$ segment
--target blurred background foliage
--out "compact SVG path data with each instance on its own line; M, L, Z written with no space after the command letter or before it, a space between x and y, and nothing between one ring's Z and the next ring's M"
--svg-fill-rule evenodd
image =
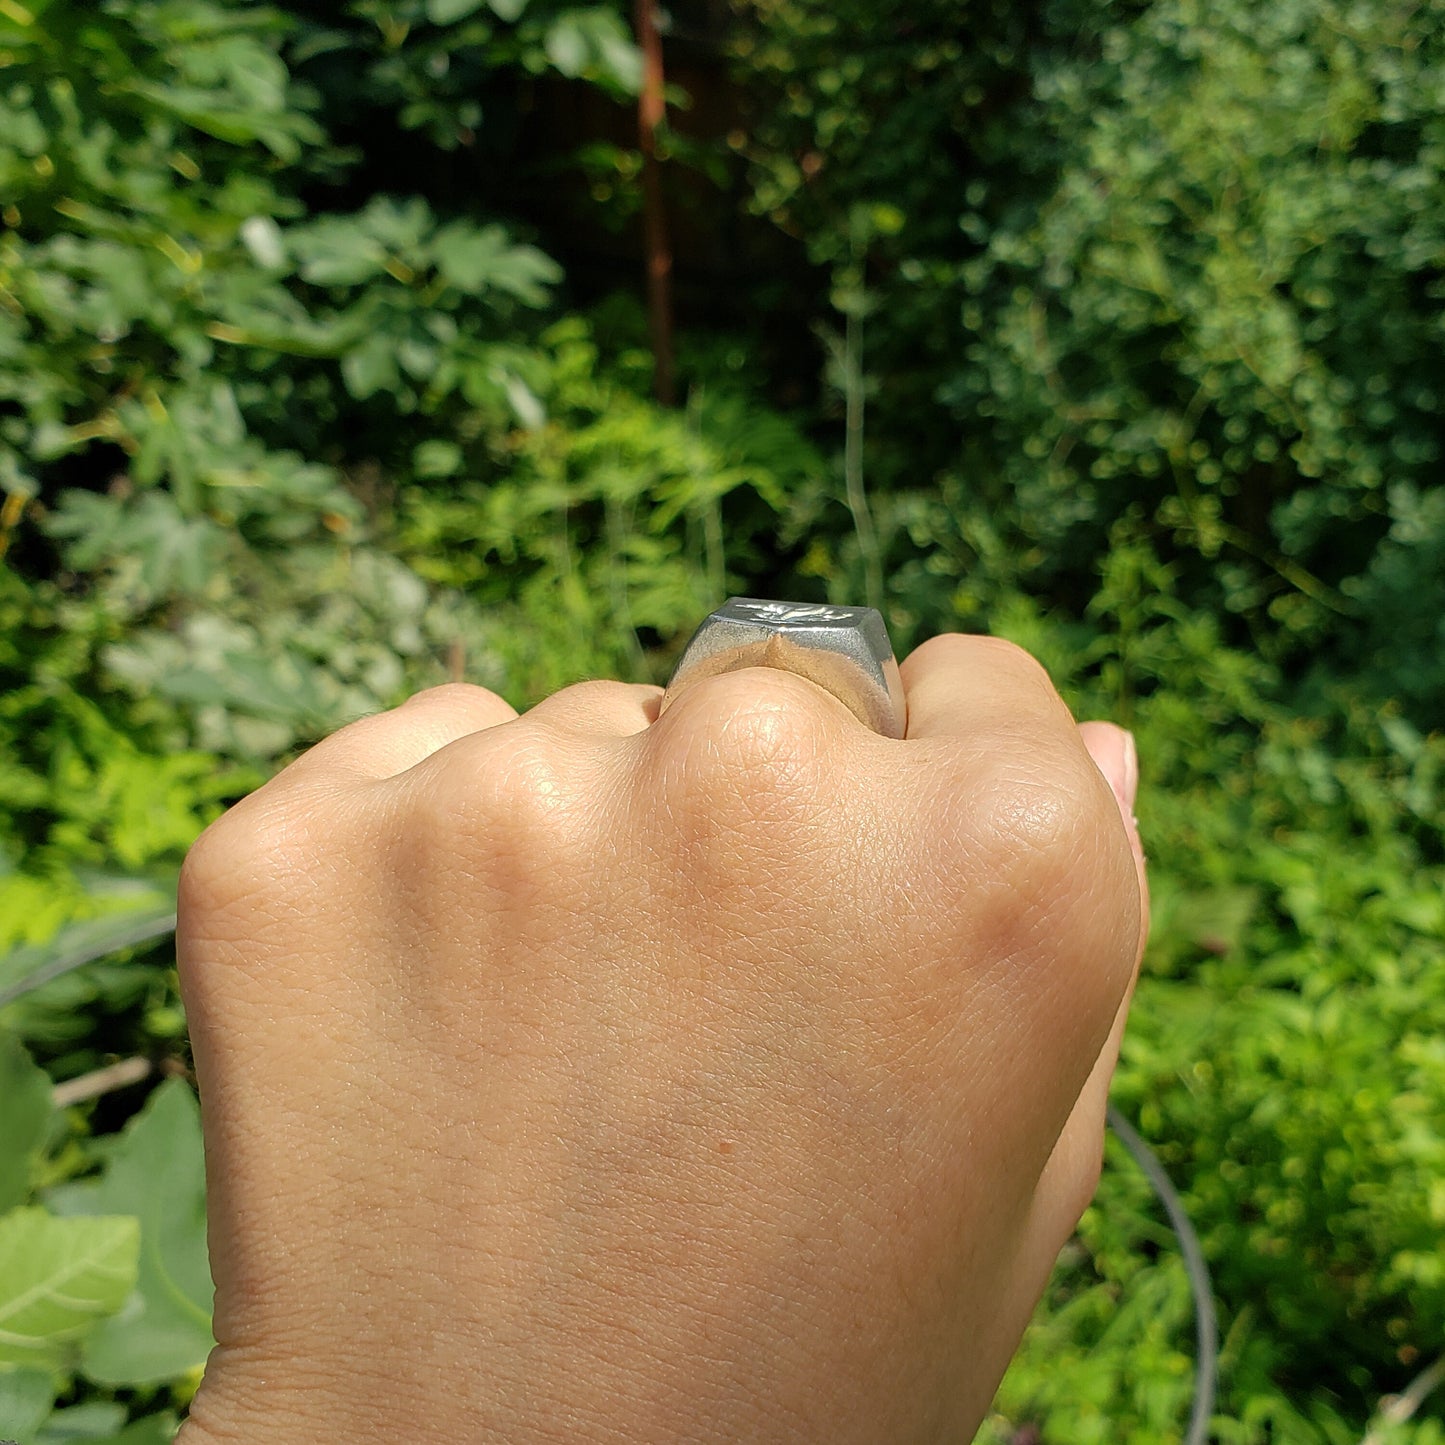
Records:
M1146 770L1140 811L1156 887L1155 931L1115 1094L1181 1186L1214 1272L1225 1338L1215 1437L1239 1445L1445 1441L1445 1416L1418 1392L1382 1409L1445 1352L1445 665L1445 491L1440 482L1445 350L1445 5L1438 0L1114 0L680 0L665 22L672 112L658 144L677 255L679 407L656 405L641 294L641 169L631 108L642 77L627 6L539 0L0 0L0 1437L31 1444L168 1440L210 1343L199 1133L165 928L178 861L204 823L325 731L451 676L490 685L520 706L587 674L661 680L696 620L729 592L880 603L902 650L938 630L993 630L1037 651L1075 708L1133 726ZM1176 1440L1193 1391L1189 1299L1173 1238L1129 1159L1115 1155L982 1437L992 1445Z

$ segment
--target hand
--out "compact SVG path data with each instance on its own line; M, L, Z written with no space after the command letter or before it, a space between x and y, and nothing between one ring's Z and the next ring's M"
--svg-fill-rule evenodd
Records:
M598 681L564 689L523 716L478 687L440 687L326 740L207 830L181 880L180 964L206 1123L217 1346L181 1441L321 1445L336 1442L968 1441L982 1416L1056 1256L1098 1181L1106 1093L1145 927L1143 865L1132 823L1133 753L1127 734L1101 723L1077 728L1038 665L1007 643L950 635L926 643L902 665L911 725L904 742L875 736L830 695L794 675L752 668L695 684L658 720L658 689Z

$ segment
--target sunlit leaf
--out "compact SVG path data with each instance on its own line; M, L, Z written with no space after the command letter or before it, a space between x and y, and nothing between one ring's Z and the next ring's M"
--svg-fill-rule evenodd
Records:
M203 1365L212 1344L210 1317L213 1290L206 1247L204 1169L199 1111L194 1094L182 1080L163 1083L118 1140L101 1181L73 1186L57 1196L57 1205L69 1212L132 1214L140 1221L139 1271L135 1289L115 1318L102 1325L86 1344L82 1366L92 1379L115 1384L165 1381Z
M43 1145L53 1110L51 1081L45 1071L34 1064L20 1042L0 1030L0 1214L23 1202L29 1197L31 1169Z
M60 1362L84 1335L121 1306L136 1281L140 1234L138 1221L131 1217L57 1218L38 1208L24 1207L0 1217L0 1364L46 1365Z

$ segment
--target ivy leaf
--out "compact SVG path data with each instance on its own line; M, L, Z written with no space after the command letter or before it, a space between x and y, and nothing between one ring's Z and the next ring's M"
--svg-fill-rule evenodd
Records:
M52 1377L49 1371L22 1369L0 1370L0 1439L18 1445L31 1445L41 1424L50 1414L55 1392Z
M0 1214L25 1201L29 1195L32 1165L42 1146L53 1111L51 1082L46 1073L35 1064L18 1040L0 1032ZM0 1439L7 1433L0 1426Z
M57 1365L64 1359L67 1350L99 1321L119 1309L136 1281L139 1244L138 1220L125 1217L57 1218L36 1207L13 1210L0 1219L0 1364Z
M114 1319L106 1321L87 1342L81 1365L87 1375L100 1383L129 1385L164 1382L203 1366L213 1342L210 1324L213 1290L206 1247L203 1152L198 1103L189 1087L178 1079L163 1083L121 1136L102 1180L54 1191L56 1206L72 1213L99 1214L127 1213L138 1217L140 1230L139 1272L134 1292Z

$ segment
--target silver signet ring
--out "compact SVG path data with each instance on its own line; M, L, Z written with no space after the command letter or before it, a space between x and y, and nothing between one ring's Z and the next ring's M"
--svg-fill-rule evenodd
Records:
M805 677L841 700L861 721L879 733L895 739L906 736L906 699L884 620L876 608L805 604L735 597L710 614L697 629L683 653L665 690L659 714L686 688L703 679L747 667L773 667Z

